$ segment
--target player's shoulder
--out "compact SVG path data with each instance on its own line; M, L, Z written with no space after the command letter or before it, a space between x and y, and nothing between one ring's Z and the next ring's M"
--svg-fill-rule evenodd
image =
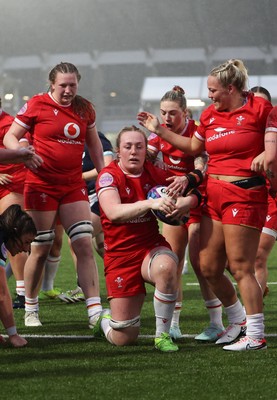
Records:
M274 106L271 110L269 115L273 117L277 118L277 106Z
M274 106L271 110L269 114L267 119L266 130L268 131L272 129L273 128L277 129L277 106Z
M119 175L121 170L120 169L118 166L118 164L117 160L114 160L112 161L99 172L98 176L100 176L106 173L111 174L117 176Z
M31 100L35 101L37 102L50 100L50 97L48 93L44 93L40 92L42 93L38 93L33 96Z
M23 107L29 108L34 106L38 107L42 105L42 104L49 103L51 100L48 94L46 93L38 93L33 96L32 96L30 100L27 101Z
M117 164L118 164L116 160L113 160L110 164L102 169L99 173L96 182L96 190L101 190L99 189L103 188L116 185L116 182L121 179L120 178L121 175L120 172L121 171Z
M0 120L2 124L11 124L13 122L14 118L14 117L3 110L2 111L1 113L0 111Z
M203 125L208 125L215 121L216 118L218 118L218 113L217 113L213 104L212 104L202 111L200 118L200 124Z

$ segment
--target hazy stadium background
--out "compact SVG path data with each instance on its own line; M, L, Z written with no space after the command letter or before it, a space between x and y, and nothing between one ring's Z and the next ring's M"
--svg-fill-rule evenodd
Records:
M249 85L262 84L271 92L276 104L277 100L277 7L276 0L234 0L227 2L219 0L26 0L0 0L1 7L0 18L1 33L0 38L0 94L3 100L3 108L12 114L16 113L28 97L47 89L47 80L49 69L61 61L72 61L79 69L82 75L79 93L94 102L97 112L97 127L105 133L116 132L123 126L130 123L136 123L136 113L141 108L155 111L161 95L175 84L183 86L189 99L204 100L207 105L206 77L212 66L217 65L229 58L240 58L245 61L252 79ZM193 109L197 118L202 108Z

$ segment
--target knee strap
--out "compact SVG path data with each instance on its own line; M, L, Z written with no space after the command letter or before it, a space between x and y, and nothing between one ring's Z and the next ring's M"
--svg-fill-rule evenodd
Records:
M171 250L166 248L161 248L163 249L159 249L151 258L148 265L148 275L151 280L151 268L153 261L156 257L160 255L165 254L169 256L176 262L176 266L178 266L178 264L179 260L177 255Z
M52 245L54 241L55 235L55 231L53 230L48 230L46 231L39 231L38 230L37 235L32 243L34 245Z
M91 238L93 236L93 232L94 230L91 221L85 220L84 221L80 221L70 226L67 230L67 234L72 242L73 242L78 239L81 238L90 236Z
M132 327L137 328L135 327L140 327L140 316L138 316L132 319L123 321L118 321L111 319L109 324L111 325L109 326L115 330L118 330L123 329L128 327Z

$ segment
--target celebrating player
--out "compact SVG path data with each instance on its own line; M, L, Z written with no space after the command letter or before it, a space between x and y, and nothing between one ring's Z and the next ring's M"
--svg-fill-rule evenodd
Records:
M170 334L175 340L182 336L179 324L180 313L182 306L182 273L186 246L189 241L189 254L191 263L199 282L200 288L210 319L210 324L204 331L195 337L196 340L214 342L218 339L218 334L223 332L221 301L217 298L210 288L208 283L201 272L199 262L199 238L201 214L201 206L191 211L189 222L180 226L172 226L167 224L163 224L162 233L171 246L174 252L178 255L179 261L178 268L179 290L171 325ZM204 171L206 166L206 154L201 154L196 157L191 156L176 148L153 133L148 137L148 153L154 162L158 162L162 161L165 167L174 175L181 176L196 169ZM160 102L160 115L163 123L172 133L172 135L178 135L186 137L191 137L197 128L195 121L187 117L187 101L183 89L176 85L173 89L165 93ZM204 193L204 183L201 187ZM161 160L157 159L160 155Z
M265 220L267 208L267 192L264 176L251 170L252 160L264 150L264 133L267 116L273 106L267 101L245 91L248 79L247 70L241 60L229 60L211 70L207 82L209 97L213 103L201 114L200 125L192 138L186 138L179 135L172 135L168 129L160 125L157 117L147 112L138 113L138 119L142 125L177 147L190 154L198 154L206 149L209 155L207 189L207 200L200 226L200 264L203 275L207 278L213 291L224 305L230 324L216 343L225 344L224 349L234 351L265 349L263 303L261 290L254 274L254 265L261 231ZM225 265L227 261L230 269L238 285L246 311L246 320L233 286L224 274ZM246 329L246 336L232 344L228 344L244 333Z

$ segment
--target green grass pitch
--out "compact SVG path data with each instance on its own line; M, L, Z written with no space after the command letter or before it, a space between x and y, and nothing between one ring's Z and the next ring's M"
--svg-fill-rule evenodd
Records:
M142 314L141 327L141 335L137 345L117 348L104 341L93 339L88 326L87 314L84 303L66 304L57 299L40 301L40 315L43 326L36 328L26 328L23 322L24 310L15 310L15 317L19 333L27 337L28 346L20 350L2 346L0 350L0 399L25 400L87 399L136 400L182 399L189 400L215 399L220 400L277 399L276 381L277 357L277 247L275 247L269 259L269 283L270 293L264 300L268 349L264 351L236 353L223 351L221 347L210 344L199 344L192 338L206 327L208 319L194 273L190 266L188 274L183 276L184 303L181 318L181 326L184 337L179 343L179 353L161 354L153 349L153 337L155 330L155 322L152 301L153 289L147 285L148 292ZM76 278L66 241L64 240L62 259L55 286L65 290L75 288ZM102 261L97 257L100 275L103 305L107 307ZM14 296L14 278L10 277L9 285Z

